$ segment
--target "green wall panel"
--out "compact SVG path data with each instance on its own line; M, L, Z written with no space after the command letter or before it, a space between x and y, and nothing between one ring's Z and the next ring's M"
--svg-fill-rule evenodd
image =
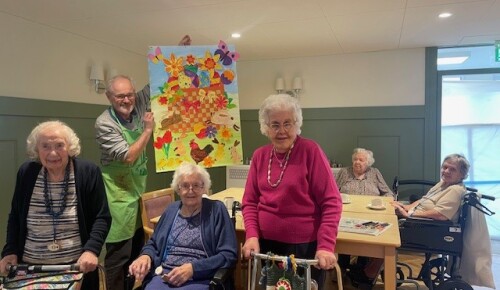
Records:
M379 168L390 187L396 174L402 178L422 178L424 169L424 135L425 131L424 110L423 106L409 106L407 107L395 107L303 109L304 118L301 136L315 140L321 146L325 153L331 161L335 160L345 166L350 166L353 148L361 147L373 150L376 162L373 166ZM260 132L257 118L258 114L257 110L246 110L241 112L242 120L242 132L244 155L249 156L258 147L269 142Z
M347 166L351 164L351 154L354 147L365 147L374 151L376 161L375 166L380 169L390 186L395 175L405 178L423 178L425 159L425 106L407 106L403 107L329 108L303 109L304 120L301 134L318 142L329 158ZM0 241L5 241L5 230L14 184L15 176L18 167L25 159L25 140L32 128L40 122L51 119L59 119L67 123L78 133L82 143L82 158L91 160L98 164L100 153L94 138L94 124L96 117L108 106L75 103L0 97L0 144L2 168L0 172L2 188L0 197L7 202L0 203ZM244 159L250 157L255 149L269 142L267 138L260 133L257 110L241 110L241 128ZM155 173L153 146L148 146L147 152L149 161L148 190L166 187L171 183L172 172L162 173ZM213 183L212 191L216 192L225 189L225 167L209 169Z

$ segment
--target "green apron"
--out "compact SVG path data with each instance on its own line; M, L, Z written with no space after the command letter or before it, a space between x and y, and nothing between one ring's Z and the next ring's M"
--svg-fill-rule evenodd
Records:
M103 178L106 189L108 203L112 218L112 224L106 240L107 243L113 243L118 242L132 238L136 230L142 227L141 218L139 212L139 198L146 188L147 170L147 159L145 149L138 159L132 165L121 161L113 161L109 164L102 167ZM110 108L110 114L121 127L123 137L129 145L134 143L140 136L143 130L142 124L136 124L136 130L130 130L122 126L115 114L114 110Z

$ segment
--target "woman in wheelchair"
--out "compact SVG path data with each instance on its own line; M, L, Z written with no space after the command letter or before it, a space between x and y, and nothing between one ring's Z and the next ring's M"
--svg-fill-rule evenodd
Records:
M171 186L180 195L180 200L170 205L162 215L152 237L143 248L140 256L129 267L130 274L135 276L137 281L143 281L143 289L208 289L210 280L219 268L230 268L235 265L237 257L237 250L236 234L225 205L219 201L213 201L202 196L211 186L210 176L205 169L190 163L184 163L175 171Z
M452 154L445 157L441 166L440 173L440 181L433 187L420 199L408 205L395 201L391 202L400 217L414 217L427 218L437 220L449 220L457 223L459 217L462 200L466 190L463 180L467 177L470 166L466 158L459 154ZM372 285L378 274L380 269L383 264L383 259L374 258L370 260L370 263L363 269L356 268L352 269L349 275L355 284Z
M470 166L468 160L463 156L456 153L446 156L442 164L440 172L441 180L433 187L429 190L425 196L409 205L405 205L397 201L391 202L398 214L403 217L414 217L429 218L437 220L449 220L457 223L460 212L460 208L463 196L466 191L463 181L467 176Z

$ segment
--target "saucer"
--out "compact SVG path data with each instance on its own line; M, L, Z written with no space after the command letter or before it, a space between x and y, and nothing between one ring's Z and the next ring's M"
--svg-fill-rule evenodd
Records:
M372 206L370 202L367 207L370 209L377 210L383 210L387 208L383 205L376 206Z
M342 203L345 204L350 204L351 202L351 200L350 199L349 199L342 200Z

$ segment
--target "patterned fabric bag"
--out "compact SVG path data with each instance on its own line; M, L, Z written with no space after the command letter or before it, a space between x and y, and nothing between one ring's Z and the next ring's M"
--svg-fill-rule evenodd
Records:
M23 276L17 276L11 279L7 279L2 288L0 284L0 289L10 290L19 289L27 290L38 289L58 289L79 290L81 286L83 279L83 273L75 271L64 271L66 272L44 273L30 274Z
M272 264L267 260L262 272L265 273L267 289L288 290L307 290L307 286L305 276L306 271L309 266L307 265L299 265L296 263L293 255L291 255L286 262L280 262L278 266L273 259Z

